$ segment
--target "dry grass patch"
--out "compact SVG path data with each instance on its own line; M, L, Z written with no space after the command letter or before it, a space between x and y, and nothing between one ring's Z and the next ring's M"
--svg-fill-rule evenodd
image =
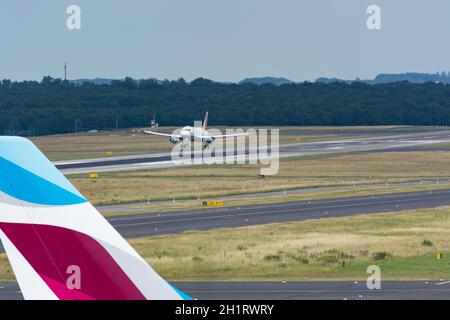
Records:
M75 175L69 177L76 187L95 204L101 204L153 200L189 199L226 196L226 195L241 194L324 186L348 186L354 184L385 183L388 178L391 183L417 180L421 178L445 178L450 176L450 152L387 152L349 155L333 155L318 157L310 157L281 160L279 174L272 176L268 176L264 179L256 179L260 169L257 165L219 165L157 169L108 173L99 173L100 178L93 182L87 175Z
M437 251L449 251L450 241L450 206L436 209L407 211L405 212L330 219L216 230L205 232L188 232L183 234L131 240L132 245L162 274L171 280L276 280L287 279L300 280L323 279L366 279L366 267L371 264L381 265L384 279L436 279L448 277L450 259L444 254L445 259L438 262L433 258ZM425 238L433 244L427 247L422 244Z
M59 160L67 160L89 158L109 157L105 152L112 152L113 156L145 154L151 153L168 152L171 150L171 145L168 140L157 137L151 140L148 136L139 133L121 132L100 132L98 133L86 133L58 135L35 137L31 139L48 158L54 161Z

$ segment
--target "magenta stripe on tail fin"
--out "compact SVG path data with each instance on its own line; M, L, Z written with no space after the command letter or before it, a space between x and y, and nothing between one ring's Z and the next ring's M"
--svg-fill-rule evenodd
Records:
M118 265L111 256L97 241L86 235L72 230L51 226L14 223L0 223L0 227L6 235L55 294L61 299L105 299L109 300L126 299L146 299L143 295ZM74 275L79 278L74 279Z

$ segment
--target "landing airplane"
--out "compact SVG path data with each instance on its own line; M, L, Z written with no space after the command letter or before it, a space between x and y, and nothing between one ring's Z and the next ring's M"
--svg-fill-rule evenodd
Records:
M201 128L197 127L186 126L182 128L178 134L168 134L164 133L156 132L149 130L144 131L144 133L154 135L160 136L169 137L169 141L174 144L181 142L183 143L181 148L182 150L188 141L199 141L203 142L203 148L205 148L209 145L213 143L217 139L221 139L229 137L246 136L249 134L247 133L237 133L225 135L213 135L209 134L207 130L208 124L208 112L206 112L204 120Z
M173 299L192 299L161 278L131 246L45 156L39 150L31 141L20 137L0 137L0 238L17 280L24 298L35 300L86 300L97 299L101 300L146 299L160 300Z
M150 128L153 129L158 127L158 123L156 121L156 114L153 114L153 119L152 119L150 124Z

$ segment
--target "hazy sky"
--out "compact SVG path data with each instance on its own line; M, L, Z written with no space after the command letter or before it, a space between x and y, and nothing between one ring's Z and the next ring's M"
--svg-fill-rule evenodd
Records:
M63 78L63 65L67 60L69 78L122 78L126 76L145 78L151 77L173 79L181 77L190 80L200 76L219 81L238 81L249 76L283 76L297 81L310 80L323 76L349 79L374 77L377 73L414 71L421 72L432 72L450 69L450 1L445 0L242 0L40 0L1 0L0 5L0 78L39 80L45 75ZM381 7L382 30L371 31L366 28L366 8L374 3ZM81 30L68 30L66 26L66 9L71 3L81 7Z

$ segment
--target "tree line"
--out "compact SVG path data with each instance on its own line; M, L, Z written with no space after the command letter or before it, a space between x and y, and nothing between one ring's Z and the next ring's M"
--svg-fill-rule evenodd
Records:
M370 85L362 83L295 83L278 86L273 85L237 84L220 83L201 78L188 82L182 79L175 81L161 81L154 79L136 80L129 78L113 81L108 85L98 85L87 82L78 84L45 76L41 81L29 81L15 82L3 79L0 84L0 134L30 134L41 135L72 132L76 130L97 129L140 127L148 126L155 112L160 125L177 126L192 124L194 120L201 120L207 110L210 114L209 125L250 126L369 125L450 125L450 85L430 82L421 84L404 82Z

